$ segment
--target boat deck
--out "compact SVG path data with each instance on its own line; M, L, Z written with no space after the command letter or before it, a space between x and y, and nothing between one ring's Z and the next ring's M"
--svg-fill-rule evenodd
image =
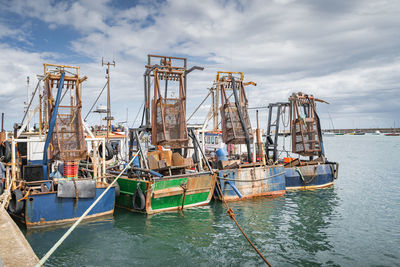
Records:
M0 266L35 266L39 262L38 258L23 234L15 223L9 215L5 210L1 209L0 214Z

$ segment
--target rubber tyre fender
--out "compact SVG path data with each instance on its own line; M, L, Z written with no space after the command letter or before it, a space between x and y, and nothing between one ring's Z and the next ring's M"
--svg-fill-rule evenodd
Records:
M119 197L120 195L120 187L118 183L116 183L114 184L115 192L115 197Z
M105 151L105 159L107 160L111 160L113 157L114 156L113 149L110 143L106 142L108 143L105 143L106 150ZM102 157L103 149L103 147L102 143L99 147L99 156Z
M140 211L144 210L146 202L145 200L145 196L139 186L138 188L135 192L132 199L133 208L136 210L140 210ZM137 203L136 199L138 199L140 203L138 205Z
M11 199L8 208L10 212L18 215L23 211L24 205L24 201L17 201L20 199L24 197L24 196L21 190L17 189L11 193Z
M1 152L0 153L0 157L2 157L2 161L6 163L7 163L11 161L11 143L9 141L5 141L3 145L1 146L0 147Z

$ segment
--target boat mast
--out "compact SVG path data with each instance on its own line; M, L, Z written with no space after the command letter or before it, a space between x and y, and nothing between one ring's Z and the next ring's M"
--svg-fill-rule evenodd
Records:
M115 62L113 59L113 63L107 62L106 64L103 59L102 57L102 66L107 66L106 72L107 86L107 115L105 119L107 122L107 131L106 140L108 143L109 139L109 135L111 128L111 121L114 119L111 115L111 111L110 94L110 66L114 66L115 68Z

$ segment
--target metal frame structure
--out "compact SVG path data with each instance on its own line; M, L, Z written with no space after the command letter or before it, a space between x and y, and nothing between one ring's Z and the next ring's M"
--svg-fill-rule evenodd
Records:
M316 105L315 101L326 102L315 98L312 95L308 95L300 92L298 93L293 93L289 98L291 110L291 124L292 146L292 152L300 155L313 157L314 156L320 156L324 154L322 139L322 135L319 117L316 111Z
M248 144L252 138L250 121L247 110L248 102L245 92L243 82L243 74L241 73L241 78L237 79L237 80L231 75L219 77L219 72L216 79L218 79L216 85L221 93L221 122L223 131L223 141L227 144ZM226 93L231 89L235 100L234 103L230 102L230 96Z
M202 132L204 133L210 120L213 119L213 131L219 131L219 114L221 114L221 122L222 126L223 142L227 144L246 144L248 152L248 161L252 163L254 157L251 156L251 143L254 141L253 134L247 109L248 105L248 101L245 93L244 86L251 85L256 86L256 83L252 82L244 82L244 77L243 72L236 72L218 71L213 86L209 89L209 93L190 117L189 120L210 95L212 100L212 104L203 126ZM231 96L234 96L234 102L230 102ZM232 91L230 95L228 95L228 91Z
M277 147L278 145L278 139L280 124L280 120L282 112L283 107L290 107L290 103L288 102L278 102L276 103L270 103L268 106L268 121L265 144L266 154L267 159L276 162L278 159ZM276 108L276 115L275 120L273 120L274 108ZM274 134L271 133L274 132Z
M162 145L173 149L186 147L188 144L188 133L186 121L186 104L187 82L187 75L194 70L203 70L204 68L197 66L187 69L187 59L182 57L178 57L154 55L148 55L148 61L146 66L146 70L144 74L144 86L145 106L144 108L141 128L152 131L152 145ZM178 82L178 97L168 97L168 86L170 82ZM153 82L153 95L151 92L151 82ZM164 84L163 93L161 82L164 79ZM150 101L152 104L150 108Z
M316 102L329 103L323 100L315 98L311 95L300 93L293 93L289 98L289 102L284 102L270 103L268 106L269 111L265 145L267 157L267 159L276 162L278 159L278 155L277 151L279 130L280 126L280 119L282 115L282 109L289 107L290 121L290 133L292 140L292 152L304 156L309 156L311 161L314 156L320 157L324 155L324 151L320 121L316 109ZM275 120L273 120L274 115L275 114Z
M82 89L81 84L88 77L79 78L79 67L50 64L44 64L44 73L45 77L44 82L44 99L43 103L44 111L40 116L41 128L45 130L49 128L56 102L53 95L53 90L58 87L63 73L65 73L63 89L59 105L54 128L54 132L51 138L52 149L50 151L50 158L62 160L77 160L86 158L86 145L84 137L81 115L82 102L81 101L81 93Z
M218 131L220 122L219 121L219 114L223 104L220 105L220 97L225 99L221 99L221 103L223 100L225 103L229 102L229 99L234 95L230 76L233 77L236 82L235 84L239 84L235 88L239 88L239 97L242 104L246 106L246 112L248 103L246 95L244 90L244 86L251 85L256 86L257 84L253 82L244 82L244 76L243 72L238 72L218 71L213 86L209 89L209 93L201 103L200 106L204 103L209 96L211 96L212 102L211 108L209 113L203 125L203 129L207 128L210 120L213 119L213 131ZM226 93L228 90L232 90L232 92L228 97ZM198 109L198 107L194 112L189 119L191 118ZM223 88L224 92L221 92Z

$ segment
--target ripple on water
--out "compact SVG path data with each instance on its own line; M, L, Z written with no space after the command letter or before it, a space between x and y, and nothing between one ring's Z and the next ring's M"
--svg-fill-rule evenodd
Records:
M400 202L400 168L398 162L400 155L400 139L378 136L339 136L325 140L325 148L331 161L340 161L340 176L334 187L311 191L289 191L285 196L276 198L262 198L230 203L235 212L238 221L250 238L274 266L304 266L317 265L332 266L375 265L396 266L400 261L399 251L400 243L400 212L398 206ZM47 266L80 266L141 265L157 266L174 265L182 266L195 265L203 266L218 265L251 266L263 264L227 215L222 203L212 203L208 206L186 210L182 213L172 212L148 216L119 209L115 211L114 219L80 225L50 259ZM42 256L65 232L67 228L56 228L48 230L29 232L26 237L38 255Z

